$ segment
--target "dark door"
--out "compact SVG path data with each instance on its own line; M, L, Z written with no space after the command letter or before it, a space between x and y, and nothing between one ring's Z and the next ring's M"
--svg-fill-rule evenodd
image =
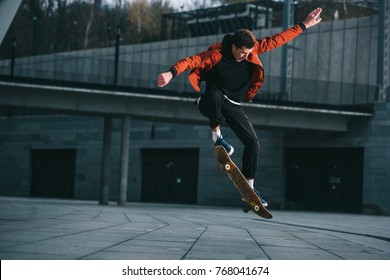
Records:
M363 149L357 148L333 148L309 149L287 149L287 172L286 199L287 205L292 205L297 206L302 209L317 211L346 212L360 213L362 204L363 168Z
M345 170L349 167L345 166L340 166L337 164L326 166L327 170L327 182L324 183L326 189L325 192L325 199L326 203L325 205L325 209L331 211L339 211L343 210L344 196L348 194L346 192L347 190L346 185Z
M142 201L152 202L181 203L195 204L197 200L198 157L198 149L147 149L142 150L143 162L142 189Z
M75 162L76 152L75 150L31 150L32 164L32 189L31 194L34 196L56 198L73 198L74 192Z

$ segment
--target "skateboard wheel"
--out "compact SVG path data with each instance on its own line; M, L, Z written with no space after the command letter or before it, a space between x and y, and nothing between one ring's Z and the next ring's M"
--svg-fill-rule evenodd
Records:
M245 207L244 206L243 211L244 213L248 213L249 212L249 208Z
M260 210L260 207L257 205L256 205L253 207L256 212Z
M225 168L226 170L230 170L230 168L231 168L229 164L225 164Z
M217 164L219 165L215 166L214 171L217 173L223 171L224 169L223 165Z

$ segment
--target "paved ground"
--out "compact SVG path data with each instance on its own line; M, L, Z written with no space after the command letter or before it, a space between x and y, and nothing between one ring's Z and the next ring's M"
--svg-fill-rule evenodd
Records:
M131 259L167 259L171 260L184 259L237 259L241 260L250 259L305 260L362 259L366 260L377 259L390 260L390 216L377 216L281 211L273 211L274 219L270 220L261 219L252 213L245 214L238 208L228 208L201 206L130 203L126 206L121 207L114 205L102 206L93 201L58 200L0 197L0 260L19 259L64 259L68 260L81 259L93 260L98 259L126 260Z

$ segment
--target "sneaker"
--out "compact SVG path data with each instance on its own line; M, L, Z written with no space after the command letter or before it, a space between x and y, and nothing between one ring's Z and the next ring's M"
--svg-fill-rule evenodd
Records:
M253 189L257 196L259 197L260 201L263 206L263 207L267 207L268 206L268 202L263 199L260 194L259 191L258 191L255 189ZM245 201L245 200L242 196L242 201L246 202Z
M268 202L264 200L261 196L260 192L256 189L254 189L254 191L257 195L259 197L260 201L264 207L267 207L268 206Z
M230 157L233 154L234 150L234 148L223 139L222 135L219 137L218 137L215 143L215 146L223 146L229 155Z

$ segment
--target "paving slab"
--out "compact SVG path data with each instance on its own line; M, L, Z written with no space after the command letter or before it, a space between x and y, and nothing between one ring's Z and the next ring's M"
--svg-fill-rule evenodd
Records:
M293 211L273 211L274 216L273 220L264 220L252 213L244 214L240 208L193 205L154 204L148 203L129 203L125 206L117 206L115 202L108 205L100 205L93 201L4 197L0 197L0 260L43 260L47 259L60 260L238 260L344 260L390 260L390 217L352 214L303 212Z

